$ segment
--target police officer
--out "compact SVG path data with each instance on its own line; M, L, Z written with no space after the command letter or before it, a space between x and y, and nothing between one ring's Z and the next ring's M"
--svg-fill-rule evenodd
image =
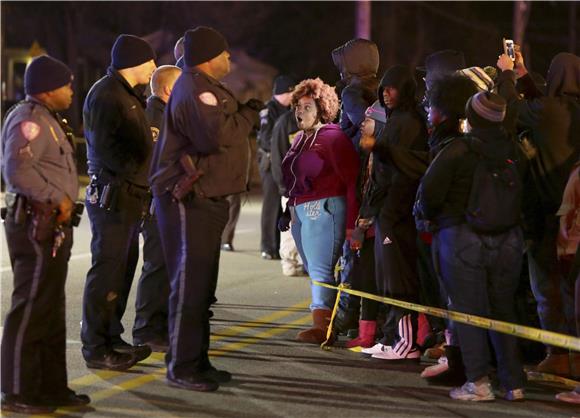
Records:
M144 219L141 233L143 237L143 268L138 282L135 309L136 315L132 332L134 345L147 344L154 352L167 352L168 342L167 319L167 308L169 293L169 282L155 215L151 214ZM164 65L156 69L152 76L150 85L152 94L147 100L146 115L150 124L153 142L156 143L163 123L164 111L175 82L181 73L181 69L171 65Z
M155 53L147 41L132 35L121 35L116 39L111 52L111 64L106 75L94 84L85 100L83 112L87 149L88 171L91 181L87 190L86 204L92 231L91 251L92 255L92 266L87 274L83 302L83 320L81 332L82 352L88 367L102 369L125 370L152 353L148 346L132 346L120 339L123 332L121 318L125 309L138 258L138 240L142 219L148 210L149 194L147 174L153 142L151 136L151 130L144 111L145 103L140 88L148 83L155 68Z
M290 77L285 75L280 75L274 80L273 97L266 103L266 107L260 112L260 129L258 133L258 165L262 181L263 201L261 215L261 258L268 260L279 259L280 234L277 225L278 219L281 214L280 194L272 176L271 163L271 150L272 130L278 118L289 109L291 100L292 91L296 82Z
M91 400L85 395L78 395L68 388L66 363L65 283L72 244L72 221L78 190L78 183L73 143L65 133L69 128L56 112L67 109L72 102L72 72L65 64L51 57L44 55L33 59L25 71L25 85L26 99L8 112L2 132L3 174L7 185L5 227L9 254L14 276L12 304L5 321L1 347L1 372L2 410L32 414L53 412L58 406L76 406L88 404Z
M221 233L228 219L228 203L224 196L245 191L248 181L248 136L253 127L258 125L258 111L263 104L253 98L246 104L240 104L219 80L230 71L230 65L227 41L219 32L207 27L198 27L185 33L184 42L184 54L185 68L176 82L167 106L164 124L152 161L150 178L155 207L170 279L169 322L170 346L166 356L168 385L196 391L213 391L232 378L228 372L215 369L210 363L208 355L210 330L209 323L211 303L215 302L215 291L218 275Z

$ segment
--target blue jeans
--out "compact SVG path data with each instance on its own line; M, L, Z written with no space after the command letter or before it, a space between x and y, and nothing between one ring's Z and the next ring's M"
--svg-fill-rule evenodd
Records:
M497 235L480 235L472 231L468 225L462 224L441 230L434 235L434 253L438 255L436 260L447 295L449 309L461 312L509 322L515 322L514 299L518 284L523 252L523 238L521 229L517 227L505 233ZM488 344L488 333L495 351L498 367L498 377L503 387L508 390L524 387L524 377L516 337L456 322L455 325L468 380L474 382L490 373L490 352Z
M334 271L335 266L341 253L341 249L345 239L346 217L346 202L344 197L331 197L296 205L292 211L292 223L291 230L299 252L303 260L311 280L335 285ZM335 301L336 294L334 290L311 284L312 300L310 309L332 309Z

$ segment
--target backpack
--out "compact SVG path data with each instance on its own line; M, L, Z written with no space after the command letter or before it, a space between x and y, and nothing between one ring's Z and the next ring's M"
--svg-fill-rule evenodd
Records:
M517 225L520 221L521 210L522 184L521 178L514 160L507 158L495 158L484 154L481 148L481 139L467 136L466 141L470 151L476 154L478 158L474 173L466 210L466 220L473 230L479 233L490 234L502 233Z

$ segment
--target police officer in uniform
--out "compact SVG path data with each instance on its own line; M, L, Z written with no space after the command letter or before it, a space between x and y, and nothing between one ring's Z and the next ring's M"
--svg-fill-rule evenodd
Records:
M279 259L280 235L277 225L278 219L281 214L280 194L272 176L271 163L271 151L272 131L278 118L289 109L295 81L291 77L284 75L280 75L274 80L273 97L266 103L266 107L260 113L260 129L258 133L258 165L262 181L263 201L261 215L261 258L268 260Z
M184 42L184 54L185 68L176 82L167 106L164 124L152 161L150 178L155 207L170 280L169 323L170 345L166 358L168 385L196 391L214 391L223 383L231 380L231 375L212 366L208 356L210 329L210 306L215 300L215 292L218 275L221 233L228 219L228 203L224 196L244 191L247 187L249 170L248 137L252 128L258 124L258 112L262 103L252 98L247 104L240 104L233 95L219 80L229 72L230 66L227 40L219 33L209 27L198 27L185 33Z
M134 345L148 345L154 352L166 352L168 345L167 316L167 309L169 293L169 282L155 215L154 212L144 219L141 231L143 238L143 268L138 282L135 309L135 321L132 332ZM157 142L163 123L165 108L176 80L181 73L181 69L171 65L164 65L156 69L152 76L150 85L152 94L147 100L146 115L150 124L153 142Z
M5 320L1 348L1 372L2 410L32 414L53 412L58 406L77 406L89 404L89 396L77 394L67 387L66 352L65 283L72 244L71 221L74 217L78 185L73 141L65 132L70 132L66 123L56 112L67 109L72 102L72 72L65 64L51 57L44 55L33 59L25 71L25 86L26 98L7 113L2 132L3 174L7 185L5 223L6 237L14 278L12 304Z
M151 349L146 345L132 346L120 339L124 329L121 324L139 255L138 239L143 218L148 212L150 199L147 176L152 147L151 130L144 111L145 101L142 95L142 87L148 84L155 67L155 53L149 44L139 37L123 34L116 39L111 52L112 61L106 75L94 84L85 100L83 112L87 148L88 172L92 182L87 186L86 206L91 223L92 239L91 243L92 263L86 279L83 302L83 319L81 332L82 354L89 368L124 370L150 355Z

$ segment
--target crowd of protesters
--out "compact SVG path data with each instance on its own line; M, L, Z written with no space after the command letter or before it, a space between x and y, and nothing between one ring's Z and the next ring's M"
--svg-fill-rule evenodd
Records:
M374 42L355 38L331 52L342 79L334 89L318 78L302 80L293 90L290 109L268 122L270 139L270 167L280 195L288 202L278 221L279 229L291 232L302 268L312 281L312 326L296 335L299 341L318 344L326 342L336 291L313 282L334 285L342 283L368 293L514 323L533 325L531 312L515 313L517 303L531 287L542 329L575 336L580 332L580 257L577 253L580 230L579 126L580 118L580 58L570 53L559 53L552 61L546 78L528 73L518 45L513 55L500 54L494 67L468 67L461 51L445 50L430 54L420 69L394 64L378 81L379 51ZM525 399L526 378L519 340L514 336L437 318L420 318L415 311L343 294L330 337L331 344L339 334L347 334L346 347L367 356L391 362L419 361L422 354L439 360L420 374L430 382L456 386L449 394L454 400L485 401L496 399L489 377L495 369L503 398L514 401ZM537 372L576 378L580 376L580 353L547 345L545 358L534 367ZM563 401L580 403L580 387L556 396ZM419 322L425 322L428 332L419 339Z
M334 325L329 331L337 282L368 293L513 323L531 321L515 314L523 276L535 298L540 325L545 330L576 336L580 333L580 145L580 57L562 52L552 59L545 83L528 73L520 49L499 56L495 67L468 67L461 52L446 49L429 55L421 72L425 83L418 83L415 68L394 64L378 79L380 50L372 41L355 38L331 52L341 80L334 88L317 77L296 82L289 76L280 76L274 81L273 98L265 105L255 98L241 104L220 80L230 71L228 43L217 30L201 26L186 32L175 46L176 65L156 68L153 47L134 35L119 35L111 51L111 66L86 97L83 112L90 178L85 203L91 224L93 262L86 279L81 336L83 357L88 368L125 371L155 352L166 352L168 385L193 391L214 391L232 379L231 373L213 366L209 358L211 305L215 303L220 249L230 251L242 193L249 182L250 134L258 129L259 163L265 197L261 220L261 258L281 261L284 275L310 277L312 326L299 332L296 339L305 343L335 343L338 334L348 334L347 348L386 362L419 362L423 354L439 360L420 374L434 383L453 385L450 398L472 402L496 399L490 377L495 368L503 398L511 401L524 400L526 380L519 340L511 335L419 315L417 311L342 294ZM71 106L73 74L65 64L45 55L32 60L25 73L27 99L10 110L2 133L3 169L7 184L7 236L15 282L12 306L5 323L2 344L2 411L51 414L59 406L86 406L91 399L68 388L65 357L64 287L72 239L72 228L82 212L73 206L78 187L68 126L57 113ZM547 345L545 358L535 367L538 372L580 378L580 353ZM144 268L138 286L133 344L123 341L121 324L137 263L139 233L144 236ZM562 401L580 404L580 388L556 395ZM35 353L53 347L54 366L42 361ZM145 103L142 88L150 82L152 94ZM430 330L420 338L420 324Z

